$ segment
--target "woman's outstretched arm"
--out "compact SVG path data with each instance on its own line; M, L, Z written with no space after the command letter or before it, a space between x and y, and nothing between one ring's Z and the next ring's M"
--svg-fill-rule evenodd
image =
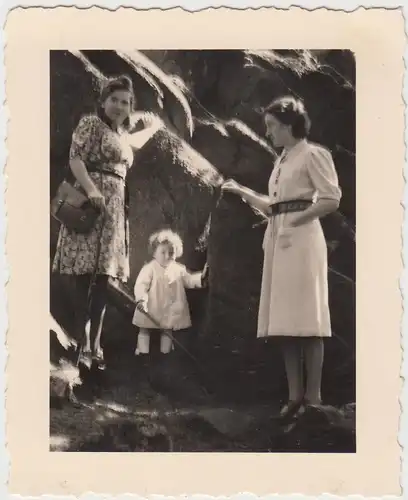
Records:
M255 191L242 185L231 179L225 182L222 186L223 191L228 191L238 195L247 203L268 217L270 210L270 200L269 196L258 193Z
M145 126L142 130L132 131L129 132L129 140L131 147L137 150L142 148L164 124L160 118L150 113L143 114L142 120Z

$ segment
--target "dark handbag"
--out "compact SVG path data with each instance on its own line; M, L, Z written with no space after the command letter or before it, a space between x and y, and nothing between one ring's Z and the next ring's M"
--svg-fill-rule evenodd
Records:
M99 210L93 206L86 195L66 180L60 184L56 194L51 203L51 215L70 230L80 233L88 233L95 225L96 221L100 214Z

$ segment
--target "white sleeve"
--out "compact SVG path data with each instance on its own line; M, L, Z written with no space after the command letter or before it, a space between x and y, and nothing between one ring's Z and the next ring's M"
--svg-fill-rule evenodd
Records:
M142 300L146 300L152 281L153 275L153 271L150 265L146 264L147 265L143 266L136 280L134 288L134 294L136 301Z
M338 179L331 153L327 150L321 147L317 147L310 150L307 161L307 166L309 177L317 192L318 199L332 199L340 201L342 193L338 183Z

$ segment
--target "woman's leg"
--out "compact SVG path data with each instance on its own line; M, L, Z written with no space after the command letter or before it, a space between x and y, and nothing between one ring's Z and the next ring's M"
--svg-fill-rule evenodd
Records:
M298 338L285 338L282 345L285 365L287 380L288 384L289 402L300 401L303 397L304 392L303 381L302 350L302 345Z
M75 337L78 343L84 342L83 347L83 351L87 352L91 351L91 346L89 332L86 328L89 314L87 308L88 292L90 280L90 275L87 274L75 276Z
M321 404L321 385L324 351L323 339L316 337L304 339L304 348L306 372L306 388L305 399L312 404Z
M92 352L94 355L98 355L101 351L100 343L104 319L106 311L107 299L108 277L107 275L97 275L92 291L92 296L90 308L90 340Z

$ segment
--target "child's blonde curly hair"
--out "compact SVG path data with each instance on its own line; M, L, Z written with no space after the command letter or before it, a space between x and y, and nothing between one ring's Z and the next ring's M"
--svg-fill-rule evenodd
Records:
M149 252L152 257L160 244L168 245L171 251L173 259L177 259L181 257L183 253L183 244L181 239L178 234L170 230L161 230L152 234L149 238Z

